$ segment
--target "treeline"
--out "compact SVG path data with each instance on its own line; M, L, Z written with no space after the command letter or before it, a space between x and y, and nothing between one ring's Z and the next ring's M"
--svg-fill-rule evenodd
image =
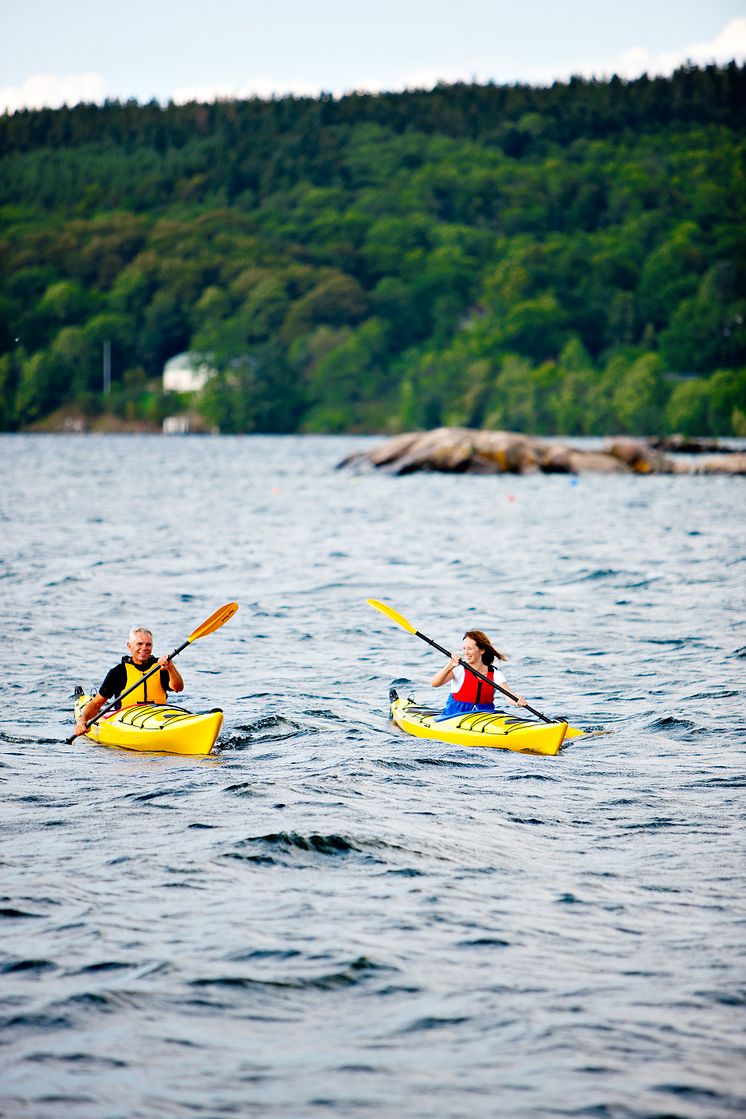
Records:
M559 83L550 88L446 85L430 92L169 106L112 103L0 116L0 428L11 431L37 422L62 405L154 422L189 403L223 431L375 431L459 423L568 434L614 432L746 435L746 256L744 243L746 68L684 68L670 78ZM219 372L196 401L165 399L159 385L164 360L185 349L210 354ZM112 393L102 398L102 349L109 341L112 355Z

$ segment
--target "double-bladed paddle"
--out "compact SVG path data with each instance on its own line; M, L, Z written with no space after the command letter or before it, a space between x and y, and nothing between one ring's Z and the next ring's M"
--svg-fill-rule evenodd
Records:
M450 658L451 652L418 630L401 614L389 606L378 600L368 598L367 603L375 609L383 613L396 623L428 644ZM512 700L516 699L511 693L472 667L460 658L458 663L478 678L501 692ZM524 708L547 723L563 722L566 720L558 720L549 718L526 703Z
M171 661L191 643L214 632L221 627L235 614L239 607L237 602L231 602L218 609L189 635L186 640L171 653L167 659ZM118 706L123 698L128 695L154 674L162 668L157 662L139 681L101 708L97 715L86 723L86 730L114 708ZM74 735L66 739L66 744L70 744L76 739Z

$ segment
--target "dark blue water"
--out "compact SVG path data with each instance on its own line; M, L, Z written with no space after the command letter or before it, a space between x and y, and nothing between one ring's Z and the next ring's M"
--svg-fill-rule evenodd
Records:
M350 476L333 467L364 440L320 438L5 437L0 438L2 841L0 847L0 1114L17 1119L130 1119L260 1117L713 1117L745 1114L746 864L744 857L745 484L740 478ZM483 627L510 656L505 675L540 709L604 733L574 740L557 758L451 748L402 736L386 722L390 682L430 702L439 655L365 605L368 597L384 599L440 643L456 646L466 625ZM217 607L234 598L242 608L232 621L180 655L188 707L224 707L227 721L216 755L198 760L66 744L73 685L96 686L120 654L132 623L150 624L160 653L172 650Z

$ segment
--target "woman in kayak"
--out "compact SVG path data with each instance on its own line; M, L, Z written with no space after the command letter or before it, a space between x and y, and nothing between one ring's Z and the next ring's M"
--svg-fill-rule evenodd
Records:
M444 719L457 715L477 711L494 712L495 687L479 678L463 667L463 662L502 688L510 702L523 707L527 704L525 698L516 694L508 685L502 672L494 667L495 660L502 662L508 658L494 647L484 631L472 629L466 632L463 639L461 654L453 652L448 663L432 677L431 683L433 687L439 687L450 681L450 693L439 719Z

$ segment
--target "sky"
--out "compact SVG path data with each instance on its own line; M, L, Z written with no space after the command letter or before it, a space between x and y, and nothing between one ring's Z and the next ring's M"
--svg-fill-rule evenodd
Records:
M0 0L0 112L108 99L167 102L250 96L341 94L355 90L376 91L431 87L438 82L468 81L544 85L576 75L635 77L642 73L668 74L687 60L696 63L746 61L746 2L740 0L404 0L126 0Z

